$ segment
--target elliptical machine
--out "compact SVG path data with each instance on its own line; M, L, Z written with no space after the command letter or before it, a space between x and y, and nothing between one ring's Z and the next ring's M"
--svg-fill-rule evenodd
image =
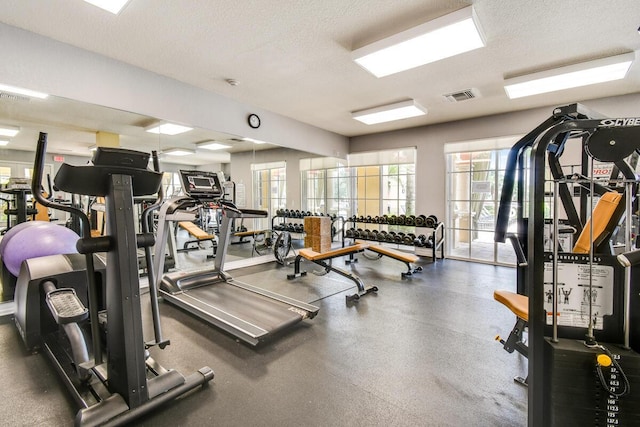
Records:
M150 412L189 391L210 381L214 375L210 367L204 367L186 378L177 371L164 369L149 356L148 347L157 344L162 348L169 343L161 338L157 312L152 301L156 342L144 343L136 247L148 248L155 243L152 233L135 234L132 197L157 193L161 185L162 173L147 169L149 154L125 149L97 148L92 165L79 167L63 164L55 178L55 184L60 190L72 193L105 197L106 236L91 238L88 218L82 211L46 200L37 185L33 184L34 197L45 206L76 214L82 221L83 237L76 243L80 254L60 255L30 259L23 262L16 289L16 325L29 351L39 349L47 354L80 408L75 419L76 425L121 425ZM41 183L48 134L40 133L36 154L33 183ZM94 260L102 264L97 252L106 252L106 274L96 274ZM155 296L157 291L150 282L150 295ZM157 157L154 152L154 163L157 169Z

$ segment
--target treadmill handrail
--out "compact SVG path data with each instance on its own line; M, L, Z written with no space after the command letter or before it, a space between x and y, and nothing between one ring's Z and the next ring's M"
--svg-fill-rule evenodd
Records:
M225 214L226 215L231 218L259 218L268 216L268 211L264 210L250 209L243 208L239 208L233 203L229 201L223 200L219 201L220 206Z

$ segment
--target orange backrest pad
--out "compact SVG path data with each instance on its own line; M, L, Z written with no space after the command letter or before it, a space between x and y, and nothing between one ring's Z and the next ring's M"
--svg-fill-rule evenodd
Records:
M591 217L586 223L580 235L573 248L573 253L590 253L592 239L590 238L591 230L591 222L593 219L593 241L597 242L606 229L622 198L622 194L615 192L606 192L599 200L593 210Z

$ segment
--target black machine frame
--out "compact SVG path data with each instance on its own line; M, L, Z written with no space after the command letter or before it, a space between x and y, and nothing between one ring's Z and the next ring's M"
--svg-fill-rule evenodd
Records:
M32 189L35 199L45 206L77 214L83 223L83 235L76 245L81 255L64 255L28 260L23 263L16 294L16 324L29 349L41 348L50 359L80 408L76 416L75 425L124 425L213 379L213 371L207 366L185 378L175 370L167 370L155 362L148 352L150 346L158 344L162 347L169 341L144 342L136 247L148 247L154 243L153 235L136 233L133 212L133 197L157 192L161 182L161 172L147 170L148 154L129 150L97 148L93 165L85 166L62 165L55 179L55 185L63 191L105 197L106 226L107 235L95 238L91 237L88 217L81 211L72 207L55 203L45 199L35 184ZM80 313L61 321L58 317L59 309L52 297L56 294L66 296L73 306L88 312L91 348L87 348L80 323L86 316ZM36 154L33 183L41 182L48 135L40 132ZM107 274L96 275L95 260L103 264L102 258L95 257L97 252L106 252L106 267L100 268ZM78 272L84 277L84 285L78 285L78 274L69 276L75 291L62 287L66 276ZM154 309L154 327L160 323ZM67 354L67 344L73 348L73 356ZM154 152L154 162L157 170L157 157ZM81 293L75 301L72 294ZM58 331L57 322L65 332ZM88 303L88 310L84 309L83 303Z
M496 227L495 241L501 242L510 239L517 253L517 292L528 297L528 426L554 425L558 419L554 400L559 386L554 377L560 374L555 358L559 353L567 357L587 351L600 348L599 339L613 340L613 346L633 363L636 356L625 349L640 350L640 327L629 320L638 317L637 311L629 314L629 307L640 302L625 284L625 272L616 262L612 248L594 242L588 255L565 257L596 265L601 262L614 268L614 285L619 296L613 299L617 319L609 319L609 325L604 328L616 331L594 336L592 328L565 329L551 328L547 325L548 314L544 306L546 296L542 285L545 281L545 264L563 262L556 243L552 243L553 251L545 250L545 233L541 233L548 221L545 217L545 205L549 190L545 186L548 170L556 183L552 193L562 204L568 223L579 233L585 218L589 213L587 197L598 196L611 189L588 179L590 159L614 164L610 181L631 182L636 180L633 169L623 160L632 155L637 157L637 151L640 147L640 118L606 118L577 104L556 108L550 118L520 140L510 151ZM563 175L559 160L569 138L582 139L582 170L571 179ZM518 229L516 234L507 233L511 200L517 178L517 203ZM574 194L570 191L569 182L582 186L578 209L574 204ZM626 190L625 199L620 208L630 212L631 198ZM555 239L561 232L554 223L553 234ZM586 343L586 347L572 344L581 340ZM631 270L632 282L639 272ZM633 197L637 191L637 185L633 183ZM529 208L525 213L525 198Z

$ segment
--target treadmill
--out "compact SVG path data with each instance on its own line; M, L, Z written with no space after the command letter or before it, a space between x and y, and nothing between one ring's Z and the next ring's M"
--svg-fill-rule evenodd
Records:
M181 170L180 175L185 196L174 197L163 205L159 213L154 262L155 277L162 296L165 300L254 346L276 333L305 319L315 317L320 308L234 279L224 270L224 263L230 239L231 225L234 219L253 218L262 218L267 216L267 212L261 210L239 209L232 202L221 200L223 193L217 174L201 171ZM167 239L171 233L169 223L177 218L183 220L200 205L216 203L222 211L222 221L219 228L219 241L213 269L174 272L163 275L164 253Z

